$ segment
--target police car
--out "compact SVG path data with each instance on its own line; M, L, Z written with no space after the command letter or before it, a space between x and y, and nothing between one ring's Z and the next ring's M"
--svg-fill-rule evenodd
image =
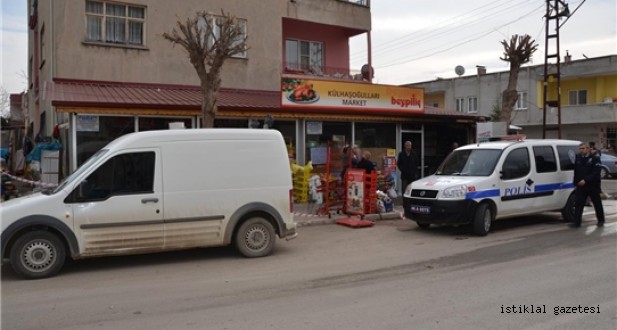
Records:
M472 224L474 233L483 236L489 233L493 220L543 212L560 210L565 221L572 221L574 212L573 179L573 170L576 155L580 142L569 140L524 140L520 141L501 141L487 142L469 145L458 148L449 154L433 175L415 181L406 188L403 197L406 218L415 221L420 228L426 229L432 224Z

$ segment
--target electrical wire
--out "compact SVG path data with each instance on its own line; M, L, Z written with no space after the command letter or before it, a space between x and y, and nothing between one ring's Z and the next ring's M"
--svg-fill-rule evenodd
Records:
M375 68L386 68L394 66L408 63L429 57L438 54L454 49L470 42L478 40L484 37L493 33L498 29L504 27L522 19L523 18L527 17L537 11L545 5L540 5L529 12L515 19L505 23L498 27L469 38L455 44L449 47L444 49L438 50L429 54L416 57L402 61L395 62L387 65L377 66ZM431 49L440 48L439 46Z

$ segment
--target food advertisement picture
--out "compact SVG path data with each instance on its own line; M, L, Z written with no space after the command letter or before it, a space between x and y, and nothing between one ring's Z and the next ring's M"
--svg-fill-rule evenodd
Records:
M363 83L354 83L338 81L298 78L281 78L281 108L319 108L368 110L380 109L408 113L422 113L424 109L424 90L420 88L403 87Z

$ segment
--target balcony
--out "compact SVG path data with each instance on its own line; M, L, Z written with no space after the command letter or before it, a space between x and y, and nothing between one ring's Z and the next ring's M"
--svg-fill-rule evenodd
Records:
M603 103L601 104L582 105L572 106L562 106L561 111L561 124L567 124L592 123L606 123L617 122L617 103ZM552 109L547 114L547 124L557 124L557 118L556 109Z
M370 0L340 0L338 1L346 2L362 6L369 7L370 7Z
M317 65L302 64L294 62L285 62L281 73L285 76L291 76L303 78L316 78L332 80L340 80L360 82L369 82L363 78L360 70L351 70L348 68L333 67Z

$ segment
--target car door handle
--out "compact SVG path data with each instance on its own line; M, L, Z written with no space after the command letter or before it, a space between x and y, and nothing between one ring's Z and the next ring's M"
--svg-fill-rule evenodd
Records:
M145 198L141 200L142 204L150 203L150 202L154 203L158 203L158 198Z

